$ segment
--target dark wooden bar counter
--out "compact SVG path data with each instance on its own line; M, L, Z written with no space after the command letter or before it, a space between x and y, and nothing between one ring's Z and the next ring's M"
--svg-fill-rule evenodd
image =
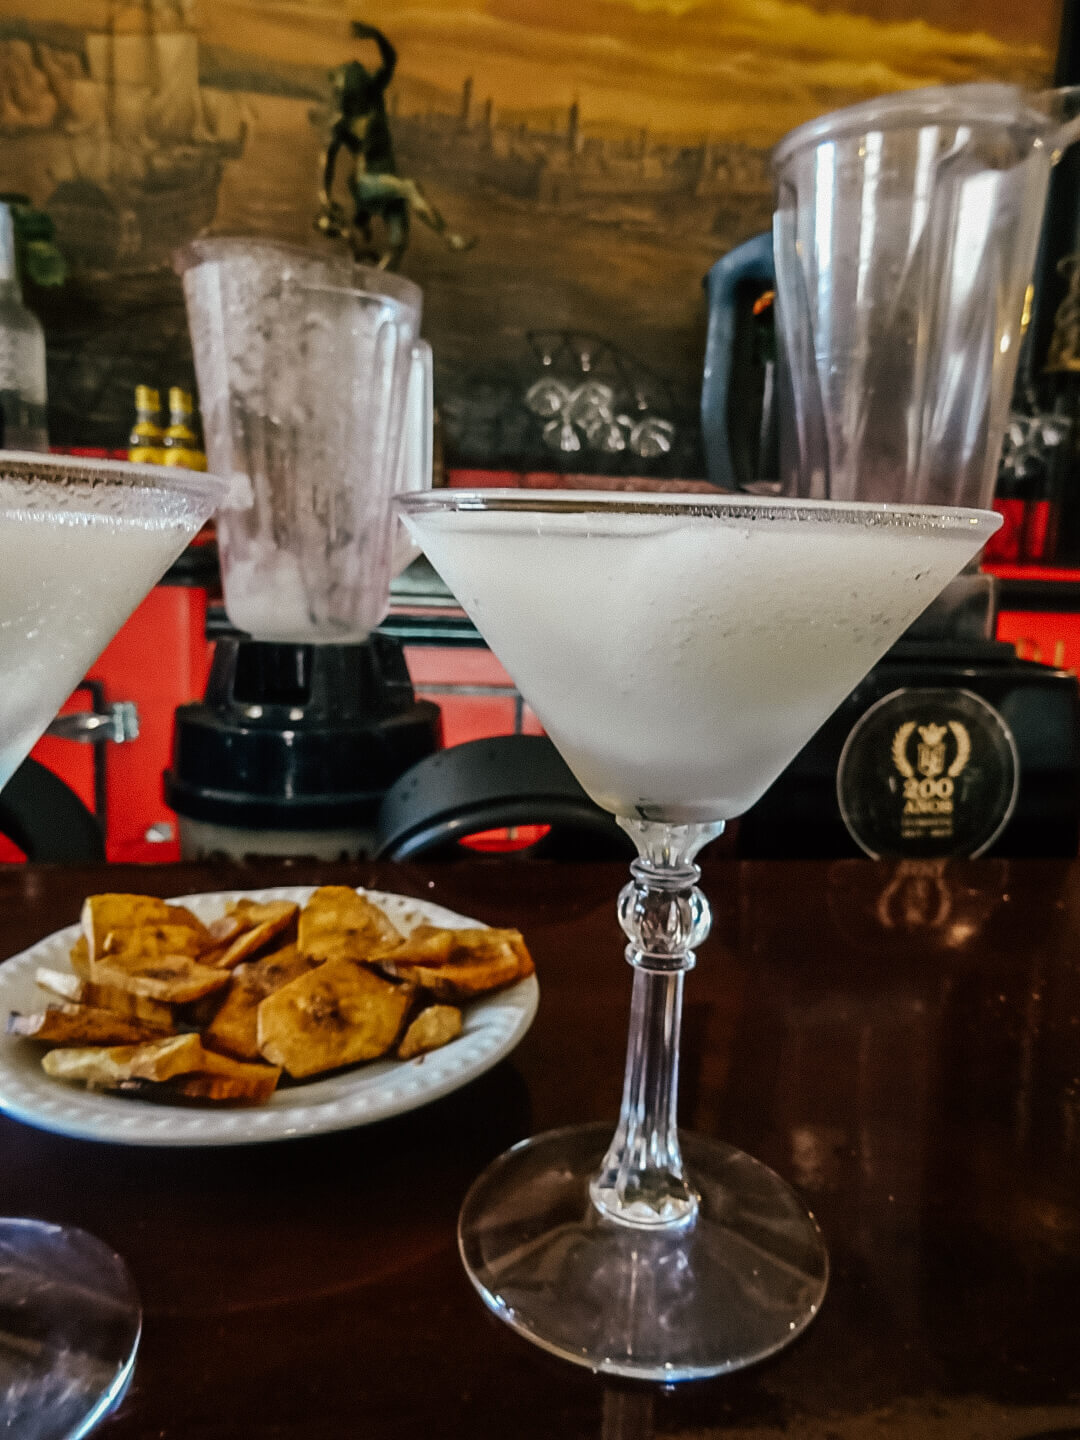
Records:
M706 864L703 885L714 906L714 929L686 986L681 1122L747 1148L799 1186L818 1215L834 1261L824 1311L797 1345L767 1364L732 1378L666 1389L608 1383L542 1355L487 1314L461 1269L455 1245L455 1215L471 1179L503 1148L536 1131L617 1113L631 980L613 910L623 868L487 862L447 868L270 866L0 870L0 954L9 955L76 919L84 894L108 888L163 894L342 879L425 897L492 923L520 926L536 958L542 1000L533 1028L510 1058L463 1090L400 1119L319 1138L231 1149L138 1149L65 1139L0 1118L0 1212L81 1224L126 1256L144 1298L145 1330L134 1382L119 1411L97 1432L111 1440L477 1440L649 1440L767 1440L1062 1440L1080 1436L1080 863L984 862L946 866L736 864Z

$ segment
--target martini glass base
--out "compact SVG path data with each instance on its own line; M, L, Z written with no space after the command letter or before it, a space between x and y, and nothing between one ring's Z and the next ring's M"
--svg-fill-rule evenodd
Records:
M470 1188L459 1219L459 1245L466 1270L488 1307L515 1330L552 1354L600 1373L665 1383L721 1375L761 1360L793 1341L817 1314L828 1282L828 1259L816 1222L793 1190L767 1167L732 1146L691 1134L679 1135L688 1176L701 1201L694 1221L676 1228L635 1228L602 1218L589 1199L589 1182L599 1170L612 1135L610 1126L598 1124L554 1131L523 1142L498 1158Z
M0 1433L26 1440L79 1440L121 1401L130 1380L141 1330L141 1307L125 1263L103 1243L82 1230L31 1220L2 1218L0 1222Z

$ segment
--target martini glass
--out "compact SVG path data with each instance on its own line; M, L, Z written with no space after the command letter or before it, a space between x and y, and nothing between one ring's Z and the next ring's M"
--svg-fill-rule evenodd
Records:
M441 491L401 499L405 522L520 689L585 789L634 839L639 853L617 906L634 984L623 1096L618 1125L568 1128L524 1141L496 1160L468 1192L458 1224L462 1259L474 1285L494 1313L546 1350L602 1373L670 1382L719 1374L759 1361L793 1340L815 1316L825 1292L829 1264L818 1226L796 1194L772 1170L726 1143L676 1129L680 1021L684 978L711 923L694 856L753 804L860 679L997 528L998 516L972 510L677 495L500 491Z
M0 452L0 782L5 784L104 645L214 511L225 488L216 477L187 470ZM131 1374L142 1325L138 1295L125 1263L106 1245L79 1229L31 1219L0 1219L0 1431L28 1440L72 1440L83 1435L121 1398Z

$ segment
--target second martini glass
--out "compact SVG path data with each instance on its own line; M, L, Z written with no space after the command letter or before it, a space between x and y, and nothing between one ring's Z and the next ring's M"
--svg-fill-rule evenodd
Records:
M215 476L181 470L0 452L0 786L6 783L100 651L216 508L224 487ZM4 1218L0 1220L0 1432L30 1440L79 1440L118 1402L130 1378L141 1329L141 1312L136 1290L124 1261L102 1242L76 1228L37 1220Z
M594 1125L557 1131L523 1142L496 1160L468 1192L458 1235L467 1272L487 1304L511 1326L554 1354L601 1372L666 1382L720 1374L762 1359L794 1339L815 1315L827 1287L827 1256L817 1225L795 1193L761 1162L717 1140L677 1132L676 1121L682 984L711 923L695 860L698 851L754 803L858 681L995 531L999 517L979 511L691 496L443 491L402 500L407 525L545 726L584 788L626 828L640 852L617 904L634 980L623 1098L616 1130Z

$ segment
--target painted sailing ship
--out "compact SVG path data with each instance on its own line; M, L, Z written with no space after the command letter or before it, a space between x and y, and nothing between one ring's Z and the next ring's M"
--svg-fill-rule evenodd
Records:
M45 205L57 227L58 242L72 266L79 271L115 274L152 270L167 265L172 252L212 222L226 161L242 154L246 132L239 104L230 93L200 84L198 39L176 0L114 0L106 30L85 35L85 60L39 46L39 59L60 102L58 121L67 137L66 157L52 167L57 182Z

